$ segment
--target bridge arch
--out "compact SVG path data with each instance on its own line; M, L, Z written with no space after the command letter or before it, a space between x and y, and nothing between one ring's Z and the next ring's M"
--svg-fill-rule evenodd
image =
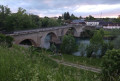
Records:
M59 42L57 34L54 32L49 32L45 34L42 40L42 42L43 46L41 46L47 49L49 49L52 43L56 43L55 44Z
M70 34L74 36L76 36L78 33L76 28L75 27L71 27L65 31L64 35L66 35Z
M37 45L34 40L30 39L24 39L18 43L20 44L18 45L25 45L32 46L32 45L36 47Z

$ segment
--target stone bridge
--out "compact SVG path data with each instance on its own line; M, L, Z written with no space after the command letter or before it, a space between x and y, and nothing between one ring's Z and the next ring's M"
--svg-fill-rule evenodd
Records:
M81 25L77 26L73 25L67 25L69 26L54 27L49 28L45 28L30 30L21 31L17 31L12 34L8 34L14 38L14 44L18 44L27 45L27 44L29 45L33 45L37 47L47 48L47 50L50 46L50 42L57 43L55 44L61 43L61 38L65 35L69 33L71 31L73 36L76 37L80 37L80 35L83 30L84 27L86 27Z

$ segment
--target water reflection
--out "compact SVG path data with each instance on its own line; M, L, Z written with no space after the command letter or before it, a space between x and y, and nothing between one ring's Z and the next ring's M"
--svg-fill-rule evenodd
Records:
M78 56L86 56L86 49L87 45L91 44L90 43L90 39L88 38L75 38L77 43L79 46L79 48L77 52L73 53L73 55ZM101 50L98 50L97 55L98 56L101 54ZM104 39L105 43L106 42L110 41L108 39Z

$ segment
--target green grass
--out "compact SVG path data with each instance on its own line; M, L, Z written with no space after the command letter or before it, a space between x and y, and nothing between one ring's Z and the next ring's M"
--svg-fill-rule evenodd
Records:
M0 47L0 81L100 81L97 73L95 73L79 69L73 68L74 67L69 67L58 64L52 60L48 57L46 55L47 52L45 51L39 52L41 53L35 52L29 52L28 49L23 48L18 46L14 46L11 48L6 48Z
M72 63L84 65L94 67L100 68L101 67L102 59L98 58L90 58L77 56L65 54L61 55L63 56L52 56L53 58L66 61L67 62L71 62Z
M104 37L113 37L112 31L110 31L104 30Z
M107 31L109 30L104 30L104 37L113 37L112 30ZM97 32L99 30L94 30L94 32Z

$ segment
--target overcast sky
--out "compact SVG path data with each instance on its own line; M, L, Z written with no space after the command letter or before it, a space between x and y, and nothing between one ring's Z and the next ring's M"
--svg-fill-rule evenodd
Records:
M16 12L19 6L20 7L21 7L27 10L28 13L32 13L40 16L41 17L47 16L49 17L62 15L61 14L68 11L69 12L74 14L79 17L79 16L83 16L84 17L90 15L97 17L101 17L100 16L102 12L102 17L118 17L116 16L120 15L120 0L0 0L0 5L6 5L4 6L8 5L9 9L10 7L12 12Z

